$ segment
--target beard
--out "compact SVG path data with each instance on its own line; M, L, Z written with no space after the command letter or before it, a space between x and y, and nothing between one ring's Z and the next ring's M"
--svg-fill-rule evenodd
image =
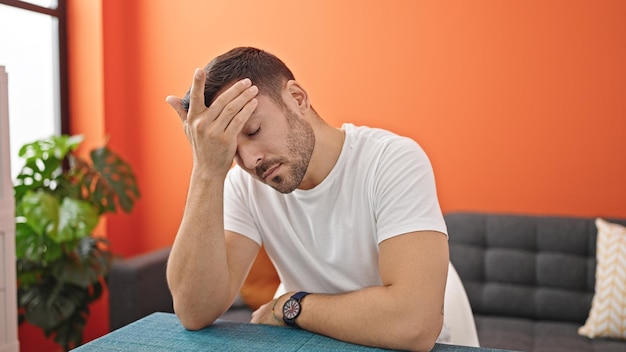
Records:
M312 128L310 124L303 120L290 110L285 109L285 116L290 132L286 138L287 148L289 155L285 158L278 158L265 161L255 169L258 179L263 180L262 176L267 170L276 165L280 164L288 170L281 175L277 175L273 177L266 183L279 192L285 194L293 192L301 183L307 171L314 148L315 144L315 136Z

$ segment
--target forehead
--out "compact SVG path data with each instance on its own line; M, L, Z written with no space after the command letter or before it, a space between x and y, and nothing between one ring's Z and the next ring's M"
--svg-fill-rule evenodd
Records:
M283 108L267 95L263 94L256 95L256 97L258 104L255 110L251 115L248 121L254 120L262 118L270 118L278 115L283 117Z

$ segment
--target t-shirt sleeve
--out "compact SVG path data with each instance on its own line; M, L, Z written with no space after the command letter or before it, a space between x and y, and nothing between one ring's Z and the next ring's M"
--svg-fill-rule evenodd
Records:
M447 235L447 228L438 202L434 174L429 159L421 147L414 141L408 138L401 138L390 143L382 153L379 162L376 166L376 178L374 196L376 200L374 209L376 218L378 243L395 236L417 231L437 231Z
M262 239L251 212L251 190L245 172L236 165L228 173L225 181L224 192L224 227L226 231L231 231L242 235L251 239L262 246Z

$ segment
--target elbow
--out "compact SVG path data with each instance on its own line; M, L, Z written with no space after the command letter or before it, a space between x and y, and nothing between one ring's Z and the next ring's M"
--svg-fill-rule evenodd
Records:
M208 323L197 320L184 318L179 315L177 315L182 325L186 330L195 331L200 330L212 324L213 322Z
M199 296L192 292L186 288L179 288L178 290L170 289L173 303L173 309L180 322L185 329L194 331L202 329L214 323L230 306L225 298L219 295L205 296Z
M431 334L416 333L412 332L403 337L402 348L409 351L424 352L430 351L434 348L438 336L434 336Z
M442 317L438 316L431 319L409 319L404 323L404 327L400 329L405 332L399 336L399 340L402 345L401 349L412 351L430 351L434 348L440 333L443 326L443 321Z
M185 329L194 331L202 329L214 323L221 315L225 310L215 305L205 306L205 309L199 309L198 307L202 306L202 302L196 302L196 304L189 304L190 299L178 299L173 296L173 305L174 311L181 324Z
M176 315L184 328L188 330L195 331L200 330L212 324L216 321L219 316L201 315L194 312L188 313L182 312L175 308L174 310Z
M200 330L210 325L211 325L211 323L207 324L204 323L196 320L183 318L183 317L177 314L182 325L186 330L195 331Z
M407 342L406 346L408 351L422 352L426 352L430 351L434 348L436 340L436 338L431 340L432 339L426 339L422 337L417 337L419 338L413 338L408 341Z

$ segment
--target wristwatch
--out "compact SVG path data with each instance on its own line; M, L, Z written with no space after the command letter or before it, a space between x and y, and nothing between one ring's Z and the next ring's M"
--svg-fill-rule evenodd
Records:
M304 297L310 293L301 291L291 296L285 303L283 306L283 321L289 326L298 328L299 327L296 323L295 320L299 315L302 311L301 302Z

